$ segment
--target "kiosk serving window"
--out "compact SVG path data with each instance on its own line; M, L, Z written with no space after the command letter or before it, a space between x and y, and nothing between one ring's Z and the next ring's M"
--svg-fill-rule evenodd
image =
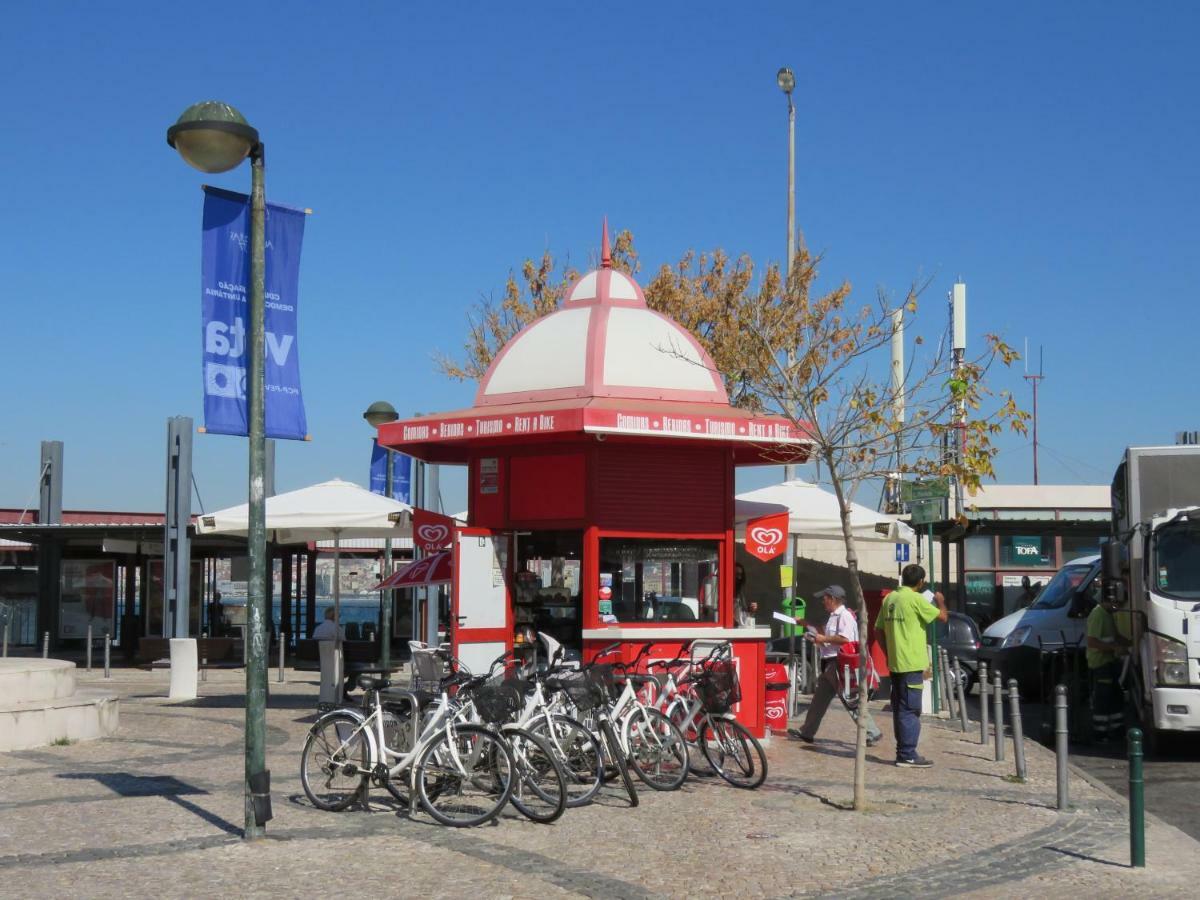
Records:
M516 628L529 627L535 631L549 634L565 646L579 649L582 641L582 531L546 531L517 534L517 563L513 599L514 624Z
M600 538L600 570L601 588L609 587L611 591L611 609L607 611L602 598L600 612L602 621L629 623L718 622L718 578L719 542L714 540L684 540L625 538Z

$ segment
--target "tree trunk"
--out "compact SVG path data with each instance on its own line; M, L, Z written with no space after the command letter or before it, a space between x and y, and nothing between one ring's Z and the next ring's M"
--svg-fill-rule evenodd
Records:
M845 494L840 475L832 459L827 459L831 485L838 500L850 586L850 597L854 601L859 628L859 640L858 689L859 693L855 751L853 806L856 811L866 810L865 762L866 758L866 717L869 689L867 675L867 657L870 633L870 625L859 573L855 541L851 525L851 505Z

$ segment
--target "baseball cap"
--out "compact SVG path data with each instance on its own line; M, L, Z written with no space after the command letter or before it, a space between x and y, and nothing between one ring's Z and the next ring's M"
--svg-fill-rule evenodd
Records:
M846 596L844 589L840 586L836 585L832 585L823 589L817 593L817 597L822 597L827 594L840 601L844 601Z

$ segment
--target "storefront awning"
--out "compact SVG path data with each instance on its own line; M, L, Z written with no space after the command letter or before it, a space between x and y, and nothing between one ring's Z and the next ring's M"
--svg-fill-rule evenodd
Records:
M505 405L491 405L397 421L379 427L379 444L433 463L465 462L471 446L550 442L580 438L718 443L734 446L738 464L797 462L806 459L810 443L808 436L784 417L759 414L722 404L591 397L582 397Z

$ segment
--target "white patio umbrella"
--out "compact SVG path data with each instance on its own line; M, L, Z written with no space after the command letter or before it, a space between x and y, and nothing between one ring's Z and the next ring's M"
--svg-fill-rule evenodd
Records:
M738 494L735 498L735 528L737 537L744 537L746 522L750 519L776 512L789 512L789 533L800 538L841 539L843 535L839 508L836 495L814 484L797 479ZM914 544L915 535L910 526L894 517L858 504L851 504L851 528L856 540L867 542Z
M340 645L340 538L407 537L411 535L412 506L366 490L357 484L336 479L267 498L265 518L269 540L278 543L303 543L333 539L335 554L334 599L336 643ZM248 530L248 503L199 516L197 533L246 535Z

